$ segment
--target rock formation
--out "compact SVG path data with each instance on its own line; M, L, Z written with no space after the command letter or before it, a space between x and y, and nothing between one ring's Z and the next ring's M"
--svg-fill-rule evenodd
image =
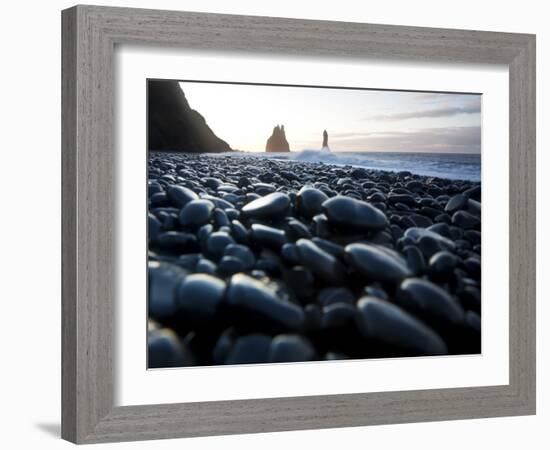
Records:
M272 135L268 139L266 145L266 152L290 152L289 145L285 135L284 125L278 125L274 127Z
M328 145L328 134L326 130L324 130L323 133L323 138L322 149L325 150L330 150L329 146Z
M197 152L217 152L232 151L231 147L224 141L216 136L210 128L201 114L191 108L178 81L155 80L148 82L148 148L152 151Z

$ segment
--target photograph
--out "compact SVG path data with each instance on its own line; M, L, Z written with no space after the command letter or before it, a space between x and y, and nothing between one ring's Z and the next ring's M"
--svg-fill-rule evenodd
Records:
M481 212L482 94L473 92L441 92L377 89L373 87L312 86L202 80L146 79L147 184L147 314L147 369L244 364L298 363L349 360L482 355L481 326Z

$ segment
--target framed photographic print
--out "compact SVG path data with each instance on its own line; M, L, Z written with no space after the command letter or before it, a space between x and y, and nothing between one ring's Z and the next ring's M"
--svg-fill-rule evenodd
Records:
M527 414L535 413L535 82L535 38L530 35L87 6L79 6L63 11L63 438L79 443L214 435Z

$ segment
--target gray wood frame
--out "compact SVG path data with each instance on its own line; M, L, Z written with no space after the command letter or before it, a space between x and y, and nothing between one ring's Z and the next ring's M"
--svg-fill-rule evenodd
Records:
M88 6L76 6L62 12L62 178L63 234L62 257L62 437L77 443L84 443L260 432L533 414L535 410L535 39L534 35L320 21ZM510 70L510 383L498 386L212 402L114 407L112 356L114 297L113 227L115 150L113 143L113 53L115 44L133 43L190 48L340 58L385 58L424 61L505 64Z

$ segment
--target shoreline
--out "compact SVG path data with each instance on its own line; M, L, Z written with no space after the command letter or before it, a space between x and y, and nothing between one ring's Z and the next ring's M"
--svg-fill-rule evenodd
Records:
M359 167L371 170L378 171L396 173L400 171L397 167L374 167L367 163L369 157L374 158L371 163L380 163L377 159L383 156L393 158L408 154L401 152L326 152L319 150L304 150L302 151L280 152L250 152L240 151L213 153L203 153L208 157L214 157L227 156L237 158L259 158L286 161L293 163L319 163L341 167ZM481 166L479 166L479 179L474 176L464 176L464 174L453 177L448 174L444 174L438 173L439 168L434 169L429 173L420 173L414 169L408 170L414 175L422 177L434 177L451 182L456 181L461 181L477 183L481 183ZM331 159L323 161L316 161L295 159L301 157L309 157L314 158L318 156ZM447 157L461 157L478 156L474 154L460 153L454 154L443 154ZM440 156L440 154L434 153L418 153L413 155L420 155L420 159L429 156ZM362 161L353 162L345 159L347 157L359 157L366 159ZM193 155L194 153L173 152L172 154ZM151 153L161 153L156 151Z
M149 343L150 367L252 363L480 353L481 278L481 182L418 175L406 170L396 172L346 165L257 157L252 155L149 152Z

